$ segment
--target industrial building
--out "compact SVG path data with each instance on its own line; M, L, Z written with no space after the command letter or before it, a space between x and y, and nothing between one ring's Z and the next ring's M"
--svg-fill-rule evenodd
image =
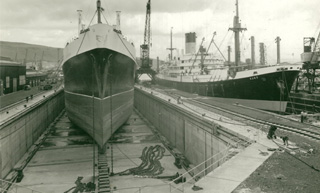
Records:
M20 90L24 89L24 87L26 83L26 66L23 64L12 61L10 58L6 57L1 57L0 60L0 95L11 93Z

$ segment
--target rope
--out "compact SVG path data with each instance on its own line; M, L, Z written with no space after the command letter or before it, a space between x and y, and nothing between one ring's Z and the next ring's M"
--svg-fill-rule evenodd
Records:
M94 114L94 110L95 112L94 107L95 109L94 102L94 77L93 79L94 75L94 71L93 69L95 66L94 64L92 67L92 80L91 79L92 83L92 121L93 137L93 179L93 183L95 183L95 138L94 140L95 136L95 132L94 117L95 117ZM92 62L94 63L96 62L95 58L93 54L90 54L90 55L92 58Z
M103 16L107 24L109 25L109 24L106 18L103 13L102 11L102 16Z
M110 115L111 119L110 117L111 134L110 139L113 133L113 115L112 111L113 113L112 104L112 79L113 78L111 75L110 80ZM111 144L111 148L110 146L111 150L111 174L113 174L113 143L109 143ZM108 59L109 61L109 58Z
M75 55L78 55L80 49L82 45L84 40L87 33L85 32L80 44L80 45ZM93 17L88 26L90 26L91 23L94 17L97 12L98 11L96 11Z
M135 56L132 54L125 44L122 39L122 37L119 37L121 36L117 33L116 33L119 38L124 46L125 46L126 49L129 53L136 63L138 63Z
M220 42L219 47L220 48L224 42L226 38L229 33L229 32L228 30L224 37L222 41ZM213 54L215 55L216 54L218 50Z
M287 82L285 74L284 73L284 78L283 76L284 80L286 89L288 94L288 98L291 104L292 109L294 113L295 115L296 113L296 109L294 107L292 100L290 96L290 92L288 88ZM295 83L298 84L298 83L299 82Z
M131 160L129 156L127 156L116 144L117 149L128 159L135 165L138 166L132 159Z

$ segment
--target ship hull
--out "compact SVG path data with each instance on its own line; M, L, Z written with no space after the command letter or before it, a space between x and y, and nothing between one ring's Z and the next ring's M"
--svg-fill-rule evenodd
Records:
M103 99L98 98L90 96L78 94L65 91L65 102L68 116L70 120L78 126L86 131L89 135L93 137L102 148L104 144L111 136L130 116L132 112L133 108L133 89L122 93L119 93L111 97L107 97Z
M157 84L184 91L198 94L202 96L214 97L222 99L226 102L238 103L244 105L256 108L272 111L285 111L288 99L288 96L295 79L299 72L298 70L294 71L281 71L236 79L224 80L212 82L188 82L168 80L162 77L157 76L156 79Z
M135 61L129 56L107 48L95 48L74 56L64 62L63 67L65 86L65 102L67 114L69 118L73 123L87 132L99 145L102 149L110 137L131 115L133 107L133 91L135 67Z

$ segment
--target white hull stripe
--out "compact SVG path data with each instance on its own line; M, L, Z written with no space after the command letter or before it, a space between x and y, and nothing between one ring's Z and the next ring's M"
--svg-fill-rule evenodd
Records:
M90 98L92 98L92 96L90 96L82 94L72 92L66 91L65 91L66 93L80 96ZM112 98L113 97L123 94L128 93L133 91L135 89L130 89L130 90L119 93L112 95ZM94 97L95 99L100 100L104 100L111 97L111 96L110 96L106 97L101 99L101 98Z

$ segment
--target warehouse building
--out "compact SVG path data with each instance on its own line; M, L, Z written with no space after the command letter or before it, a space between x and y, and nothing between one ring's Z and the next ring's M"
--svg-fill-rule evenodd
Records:
M10 58L6 57L0 57L0 95L7 94L18 91L19 90L23 90L26 83L26 66L23 64L12 61Z

